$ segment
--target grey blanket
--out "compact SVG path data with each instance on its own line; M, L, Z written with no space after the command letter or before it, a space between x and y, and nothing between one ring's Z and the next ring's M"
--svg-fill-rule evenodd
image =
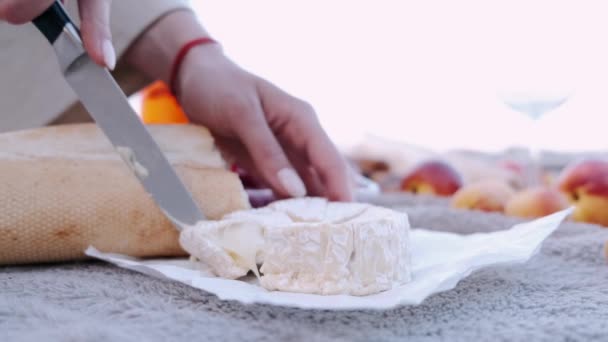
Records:
M281 308L263 305L247 305L221 301L213 296L181 284L160 280L98 262L55 265L0 268L0 341L200 341L223 340L338 341L389 341L394 340L427 341L443 340L456 341L513 341L608 340L608 266L602 252L603 244L608 238L608 230L589 225L566 223L544 243L541 253L526 265L490 268L474 274L459 284L456 289L433 296L417 307L402 307L388 311L315 311ZM465 233L506 229L517 221L500 215L456 211L429 203L406 207L414 226Z

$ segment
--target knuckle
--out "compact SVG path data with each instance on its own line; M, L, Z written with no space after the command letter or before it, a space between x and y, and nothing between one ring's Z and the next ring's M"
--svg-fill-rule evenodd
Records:
M301 108L301 111L306 113L309 115L311 115L316 116L314 106L310 103L306 101L298 99L297 101L296 99L299 108Z
M256 148L259 155L260 159L264 160L265 163L272 165L282 164L285 159L283 152L276 144L266 144L260 144L254 148Z
M295 115L301 119L316 122L317 118L317 116L314 107L308 102L301 100L297 99L294 108L297 115Z
M226 115L231 119L236 120L245 120L249 117L253 107L246 102L238 99L228 98L223 106L223 110Z

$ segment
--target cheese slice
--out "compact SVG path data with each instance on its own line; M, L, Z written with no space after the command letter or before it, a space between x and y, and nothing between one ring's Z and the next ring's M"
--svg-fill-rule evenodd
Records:
M323 294L339 294L365 295L384 291L410 280L409 223L405 213L366 204L329 202L319 197L278 201L264 208L240 211L229 214L219 221L205 221L183 231L180 237L182 247L201 262L211 267L218 276L233 279L246 275L250 270L260 277L260 285L269 290Z

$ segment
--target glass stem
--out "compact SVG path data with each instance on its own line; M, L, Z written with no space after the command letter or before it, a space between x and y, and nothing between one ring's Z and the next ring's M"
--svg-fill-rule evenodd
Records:
M531 116L534 118L531 125L529 147L530 162L528 176L528 183L532 186L542 185L542 151L540 143L540 140L542 136L542 132L540 130L540 119L543 113L536 113L535 112L536 116Z

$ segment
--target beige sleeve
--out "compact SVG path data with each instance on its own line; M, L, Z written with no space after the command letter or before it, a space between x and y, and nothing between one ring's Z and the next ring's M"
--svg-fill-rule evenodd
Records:
M78 103L76 96L66 83L59 71L54 53L51 46L31 24L15 26L0 21L0 75L0 132L43 126L57 121L60 117L65 116L79 118L75 120L68 119L59 121L81 121L84 111ZM120 58L128 48L148 27L165 14L175 10L188 8L188 0L120 0L112 2L111 23L113 42L119 57L119 62L114 75L120 85L129 94L139 89L148 81L140 73L121 62ZM69 1L68 11L79 25L76 1Z

